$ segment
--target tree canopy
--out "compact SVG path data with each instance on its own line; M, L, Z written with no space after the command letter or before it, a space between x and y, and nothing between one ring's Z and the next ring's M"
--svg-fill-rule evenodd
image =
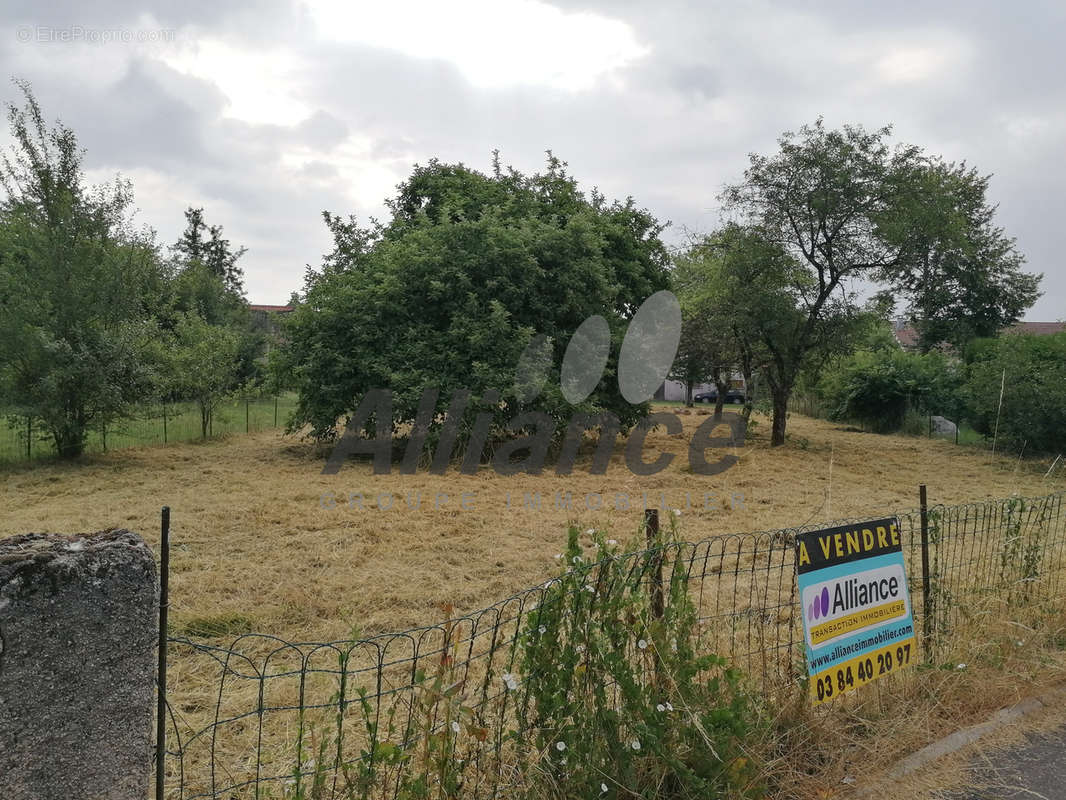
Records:
M7 194L0 211L0 391L6 406L19 414L40 420L61 457L81 454L89 427L121 417L151 392L153 380L150 364L142 355L150 336L150 309L159 287L159 265L151 232L134 230L130 222L132 195L129 183L119 180L105 186L87 187L82 167L82 152L73 131L59 123L50 130L27 84L20 84L25 101L22 107L9 103L7 112L14 143L3 159L0 180Z
M986 181L971 171L943 163L908 144L889 145L890 127L870 132L857 125L830 131L821 120L779 138L780 151L770 156L752 154L743 181L724 190L725 208L751 233L744 247L776 247L795 264L768 285L771 296L791 296L795 302L789 307L777 301L779 319L757 315L747 318L769 351L767 375L773 401L772 444L784 443L789 395L802 371L810 367L812 357L827 353L826 347L847 348L861 309L857 292L860 281L884 284L910 298L913 312L923 314L925 337L958 336L1015 318L1035 299L1038 277L1023 274L1012 243L991 222L992 210L983 202ZM750 284L757 297L768 287Z
M549 154L546 171L528 176L495 163L491 175L457 164L430 163L416 168L388 205L393 215L388 224L365 227L328 213L324 216L336 243L319 272L310 272L299 305L289 321L290 357L300 396L293 426L311 424L315 437L332 438L340 416L352 411L365 391L375 386L392 390L394 421L412 421L424 388L440 388L436 411L444 412L454 391L465 388L496 412L546 411L559 421L572 410L561 395L559 365L571 334L591 315L603 315L618 349L628 316L648 296L668 285L667 254L659 235L663 226L631 200L610 203L595 190L586 197L561 161ZM530 399L516 389L515 370L525 350L537 335L546 337L552 364L540 393ZM614 356L582 409L610 409L625 423L633 423L646 409L628 405L618 392Z

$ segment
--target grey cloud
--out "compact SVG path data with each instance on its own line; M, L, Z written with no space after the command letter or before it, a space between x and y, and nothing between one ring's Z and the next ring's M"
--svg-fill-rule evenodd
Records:
M233 240L250 246L245 265L250 297L264 302L284 300L301 282L304 263L316 263L330 244L319 214L324 209L366 217L382 214L381 199L355 207L340 158L347 142L357 141L377 168L393 178L379 186L383 198L417 161L436 156L488 169L492 148L501 148L503 160L525 170L540 168L550 147L588 187L596 185L610 197L632 196L674 226L667 239L680 243L686 228L706 231L718 222L717 195L723 184L740 178L750 151L771 151L779 134L824 114L829 125L855 121L871 127L893 122L898 137L996 174L991 189L1002 225L1019 240L1033 270L1046 272L1046 296L1029 316L1052 320L1066 315L1066 271L1061 269L1055 232L1066 210L1059 188L1065 176L1058 155L1066 130L1066 91L1059 76L1066 8L1054 2L1030 3L1022 10L993 2L931 4L914 1L858 7L847 0L829 0L803 8L781 2L734 3L556 0L567 11L591 11L629 23L648 53L593 91L573 93L534 86L489 90L473 88L451 64L375 48L319 41L300 3L97 4L91 11L69 0L44 7L20 0L0 9L0 70L30 78L49 116L63 116L88 148L88 164L131 171L148 170L172 178L174 196L151 196L152 208L168 208L167 219L152 220L166 242L176 238L185 205L203 205ZM216 85L173 72L148 52L130 50L124 70L103 89L92 89L93 52L62 76L40 70L26 47L14 45L13 25L36 21L134 25L148 17L179 29L186 41L206 36L258 51L284 46L300 59L296 97L312 112L296 125L253 124L224 117L225 100ZM923 80L890 82L877 62L886 49L937 48L960 42L963 57ZM286 168L282 157L297 148L307 160Z

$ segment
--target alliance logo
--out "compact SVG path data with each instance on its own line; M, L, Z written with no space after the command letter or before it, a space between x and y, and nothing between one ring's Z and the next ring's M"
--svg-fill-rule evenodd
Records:
M830 598L828 587L823 587L822 592L814 597L807 609L807 617L808 621L818 620L822 617L827 616L829 612Z

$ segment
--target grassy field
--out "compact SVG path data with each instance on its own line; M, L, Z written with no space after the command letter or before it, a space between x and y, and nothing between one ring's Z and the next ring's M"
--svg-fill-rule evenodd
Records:
M0 536L32 531L82 532L122 526L139 532L157 548L159 508L168 504L173 509L170 616L173 634L212 637L224 644L241 632L258 631L301 642L346 639L355 628L365 635L438 622L445 603L460 613L476 610L558 574L567 525L604 529L623 541L633 538L646 503L680 509L681 536L690 540L733 532L778 528L914 508L919 483L927 483L931 502L947 505L1019 494L1044 494L1064 488L1060 470L1045 478L1046 463L1005 458L941 440L862 433L846 426L794 415L785 447L768 448L768 421L759 416L735 468L706 478L687 470L687 442L709 409L681 414L686 433L672 437L658 430L647 437L646 461L658 450L676 454L667 470L645 479L630 474L619 446L605 475L590 475L581 459L571 475L501 477L492 472L374 476L366 464L348 464L336 475L321 475L325 452L306 441L271 431L161 447L133 448L93 455L76 464L45 462L8 467L0 475ZM952 660L974 664L994 653L988 671L935 671L891 689L879 686L829 717L781 708L780 722L795 740L771 767L795 797L833 797L858 756L879 743L871 764L882 768L895 754L925 743L932 732L969 721L1064 669L1055 652L1015 648L1018 632L984 627L973 637L963 636ZM172 701L192 728L210 723L218 676L214 662L177 653L171 664ZM228 729L218 751L225 764L245 763L250 742ZM294 727L271 729L263 746L282 764L293 743ZM255 681L231 696L230 713L255 708ZM602 508L586 508L585 496L601 498ZM922 709L917 715L899 715L899 708ZM556 503L569 492L570 508ZM540 509L525 500L540 495Z
M486 469L471 477L459 473L374 476L366 464L350 464L333 476L321 475L325 455L308 442L273 431L164 447L133 448L91 456L79 464L45 463L8 468L0 474L0 536L39 530L74 532L126 526L157 545L159 507L173 508L172 621L177 630L204 626L248 628L289 638L324 639L346 636L353 625L365 633L395 630L437 619L439 605L451 602L459 613L476 609L544 580L556 567L568 522L615 531L625 540L638 528L644 501L681 508L682 536L691 540L722 533L775 528L916 507L918 483L928 483L931 503L951 504L1012 494L1042 494L1064 487L1061 470L1044 479L1047 464L996 457L944 441L860 433L832 423L794 415L786 447L770 450L766 419L758 420L736 466L714 477L696 476L687 470L687 437L704 418L698 411L682 416L687 434L672 437L658 430L648 437L647 459L658 449L678 455L665 471L645 479L628 473L619 447L605 476L590 475L580 461L572 475L501 477ZM584 506L586 493L599 493L605 507L593 511ZM571 508L557 507L556 494L571 494ZM525 496L540 494L541 508L527 506ZM628 497L628 509L614 508L617 494Z
M201 438L201 422L198 408L193 402L150 405L134 418L119 422L107 432L106 445L101 430L90 431L85 452L94 453L151 445L193 441ZM295 395L285 394L248 400L232 400L225 403L216 411L211 428L214 435L273 429L283 426L295 403ZM54 452L51 440L42 430L28 427L24 418L10 418L0 411L0 464L50 458Z

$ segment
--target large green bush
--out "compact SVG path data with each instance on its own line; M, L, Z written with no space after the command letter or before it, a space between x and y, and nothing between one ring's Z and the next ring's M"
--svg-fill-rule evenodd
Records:
M982 340L969 349L965 393L969 408L970 420L976 430L988 436L996 434L999 441L1013 448L1041 452L1059 452L1066 449L1066 332L1050 336L1041 336L1008 334L993 340ZM1001 385L1003 389L1002 410L999 407Z
M571 335L589 315L605 317L618 347L628 317L649 295L668 286L667 258L657 221L632 203L608 203L595 192L586 197L558 160L550 159L546 173L529 176L498 168L489 176L463 166L436 163L417 168L389 205L393 216L387 225L363 229L353 222L326 215L336 243L321 272L310 274L300 304L287 322L287 364L301 397L292 427L309 424L314 437L329 439L337 433L338 419L354 410L370 388L391 389L395 423L413 422L424 388L439 387L436 411L443 414L457 389L469 389L473 399L470 409L495 414L497 427L520 411L543 411L559 421L571 413L559 390L559 366ZM530 403L515 395L515 371L523 352L537 334L548 337L553 365L542 393ZM609 410L631 425L647 409L626 404L617 386L614 356L583 411Z
M895 349L860 350L835 363L824 372L818 386L819 395L828 408L830 419L858 421L875 432L886 433L900 430L910 409L924 413L936 413L957 418L961 407L959 388L961 381L959 366L953 361L939 352L921 354Z

